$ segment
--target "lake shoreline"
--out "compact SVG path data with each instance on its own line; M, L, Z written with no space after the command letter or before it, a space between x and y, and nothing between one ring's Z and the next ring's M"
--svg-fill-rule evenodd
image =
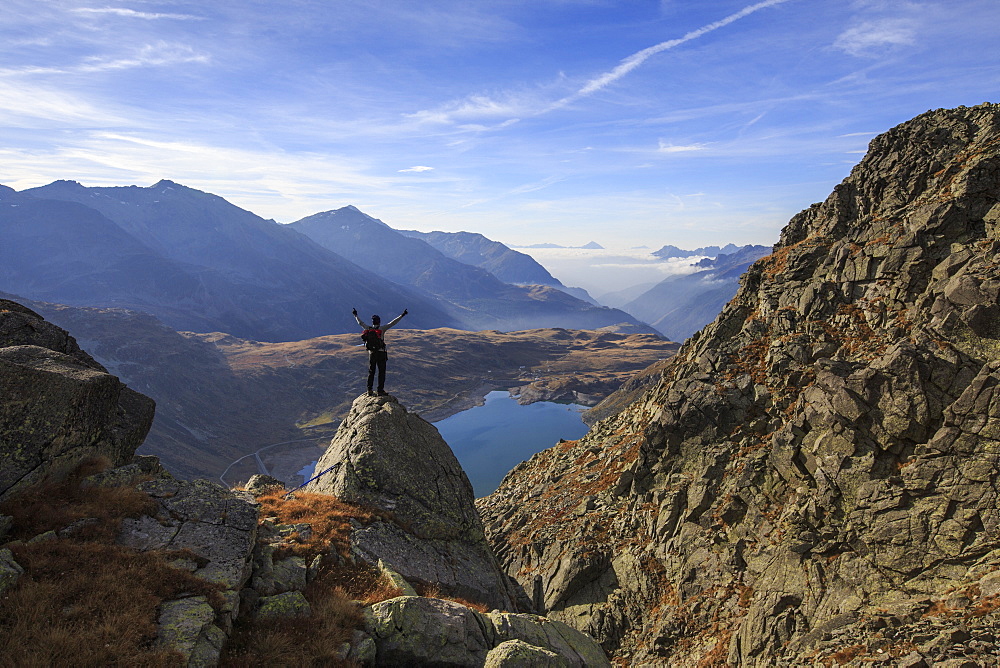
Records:
M434 424L441 435L451 448L473 486L475 495L480 498L492 493L511 469L539 452L549 449L563 440L575 440L589 431L581 416L588 406L572 403L567 404L545 401L522 404L508 391L494 390L485 397L483 405L474 407Z
M299 444L291 444L274 449L262 454L262 459L273 476L286 483L289 488L296 487L304 482L297 473L318 458L317 452L322 455L334 434L334 430L331 434L318 437L313 443ZM470 409L485 405L487 397L491 392L506 392L513 398L512 392L522 386L505 387L497 383L483 383L473 388L462 391L445 404L425 412L417 414L423 419L433 424L447 419ZM577 405L570 402L557 402L539 398L518 404L525 406L536 403L554 403L568 406Z

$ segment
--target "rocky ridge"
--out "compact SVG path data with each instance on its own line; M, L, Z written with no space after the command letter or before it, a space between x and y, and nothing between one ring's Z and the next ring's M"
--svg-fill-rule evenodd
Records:
M930 111L874 139L866 156L826 200L793 217L772 254L750 266L738 292L714 322L686 342L655 386L626 408L598 423L585 438L544 451L511 472L494 494L478 502L492 543L505 569L532 593L536 611L593 634L621 665L909 665L993 665L1000 650L996 579L1000 564L1000 513L998 501L1000 422L1000 105Z

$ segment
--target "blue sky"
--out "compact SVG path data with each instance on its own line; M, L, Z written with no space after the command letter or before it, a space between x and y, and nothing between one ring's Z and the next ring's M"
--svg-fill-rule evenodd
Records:
M772 0L758 3L727 0L496 0L237 1L190 2L5 0L0 28L0 183L20 189L66 178L88 185L150 185L164 177L217 195L280 223L351 204L397 228L471 230L514 245L547 241L577 246L593 239L607 246L772 243L789 216L826 196L862 156L871 136L929 109L1000 100L1000 1Z

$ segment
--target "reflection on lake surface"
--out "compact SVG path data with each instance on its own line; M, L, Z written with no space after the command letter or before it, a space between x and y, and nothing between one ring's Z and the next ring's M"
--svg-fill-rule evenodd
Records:
M533 455L558 443L559 439L574 440L584 435L589 428L582 422L581 414L586 406L539 402L522 406L505 391L493 391L486 396L484 405L468 409L434 424L452 449L471 481L476 497L482 497L495 491L505 474L515 466Z

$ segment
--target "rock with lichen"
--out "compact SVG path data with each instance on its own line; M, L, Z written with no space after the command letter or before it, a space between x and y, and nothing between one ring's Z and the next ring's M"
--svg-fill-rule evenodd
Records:
M263 619L276 618L307 617L311 614L311 606L301 591L290 591L270 596L265 596L260 599L256 615Z
M325 454L317 463L316 471L330 470L306 487L307 491L331 494L344 501L376 509L386 518L355 529L350 536L353 554L374 565L379 561L411 582L439 586L446 592L498 608L513 609L515 592L488 545L470 482L452 451L433 425L405 409L393 396L357 397Z
M735 297L711 324L689 339L655 382L623 409L618 403L584 438L540 453L510 473L494 494L479 503L494 550L507 570L531 595L536 611L592 634L620 663L667 665L852 664L919 654L910 661L992 661L1000 649L1000 603L979 584L1000 568L1000 300L1000 104L928 112L873 139L866 157L826 200L793 217L772 254L750 266ZM968 644L946 633L959 626L971 629Z
M3 400L0 404L0 500L53 472L68 470L85 457L106 456L114 466L129 462L150 428L153 419L154 401L128 388L80 348L67 332L47 322L31 310L15 302L0 299L0 385L3 389Z
M564 668L570 664L556 653L544 648L531 645L521 639L506 640L490 650L485 659L484 668L511 668L519 666L531 666L535 668Z
M166 602L162 604L158 622L157 640L162 645L180 655L183 665L191 667L210 666L217 665L226 637L225 633L215 624L216 614L204 595Z
M407 665L441 665L479 667L485 665L524 665L586 667L610 666L600 647L588 636L564 624L533 615L497 612L480 613L454 601L412 596L402 596L371 605L365 612L365 630L374 641L376 649L375 665L384 666ZM529 661L513 664L510 658L515 656Z

